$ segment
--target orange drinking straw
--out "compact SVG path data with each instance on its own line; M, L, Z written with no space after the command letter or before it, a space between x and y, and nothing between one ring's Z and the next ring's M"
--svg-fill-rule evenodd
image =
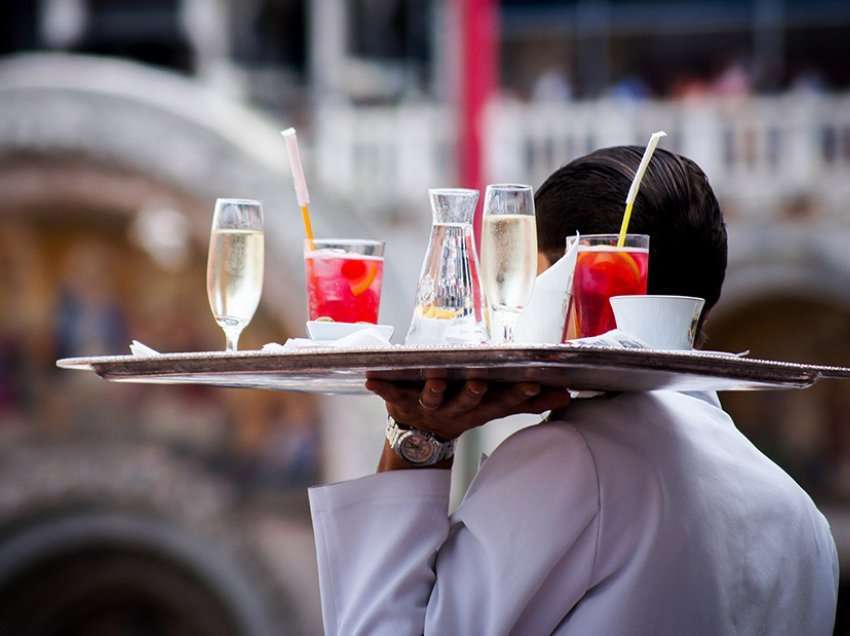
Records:
M312 225L309 213L309 195L300 156L295 128L289 128L280 132L285 140L292 174L297 201L300 209L306 238L312 249L313 235Z
M619 234L617 247L621 248L625 246L625 241L633 207L643 177L656 148L661 138L666 136L666 132L662 131L657 131L652 134L646 148L627 195L625 202L626 206Z
M300 209L306 238L312 243L313 239L313 234L311 221L309 213L308 205L304 205L300 206Z

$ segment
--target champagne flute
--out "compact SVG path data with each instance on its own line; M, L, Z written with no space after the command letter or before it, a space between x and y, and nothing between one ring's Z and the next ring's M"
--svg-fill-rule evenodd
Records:
M226 338L226 351L236 351L239 337L242 331L252 319L258 305L262 290L264 258L263 215L260 202L246 199L217 199L212 222L207 268L207 292L211 310L216 321L223 330Z
M532 188L526 185L506 184L488 185L485 193L481 262L482 279L489 313L490 339L495 343L509 343L513 341L513 328L520 313L530 297L536 275L537 255L537 241L534 202Z

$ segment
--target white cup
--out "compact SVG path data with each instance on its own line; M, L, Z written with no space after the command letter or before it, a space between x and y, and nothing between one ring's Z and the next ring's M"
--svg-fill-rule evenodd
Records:
M639 338L655 349L678 350L692 350L697 327L704 303L704 299L695 297L660 295L625 295L611 297L610 301L618 329Z

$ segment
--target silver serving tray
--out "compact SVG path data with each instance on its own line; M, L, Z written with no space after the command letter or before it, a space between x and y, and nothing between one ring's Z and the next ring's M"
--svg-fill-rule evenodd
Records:
M619 349L573 345L515 346L417 346L346 349L316 349L287 352L204 352L163 354L149 357L131 356L111 356L61 359L56 366L67 369L91 370L109 381L172 384L199 384L216 386L334 394L367 394L364 385L367 378L416 382L428 377L452 379L479 379L495 382L527 381L579 390L614 391L640 391L664 389L684 391L725 390L752 390L806 388L823 378L850 378L850 368L820 366L744 358L726 354L638 349Z

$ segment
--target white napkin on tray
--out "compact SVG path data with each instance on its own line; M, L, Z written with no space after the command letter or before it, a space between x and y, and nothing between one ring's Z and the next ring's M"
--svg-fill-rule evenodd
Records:
M375 347L388 347L392 346L389 340L382 335L377 329L364 328L336 340L320 341L304 338L290 338L284 344L274 343L267 343L260 349L265 352L281 352L305 349L328 348L352 348ZM152 357L161 355L161 353L146 345L134 339L129 347L132 355L139 357Z
M514 342L524 344L559 344L562 338L565 320L570 301L573 276L577 255L579 241L577 239L563 257L536 278L530 300L521 313L514 328Z
M569 344L626 349L654 349L648 343L639 337L619 329L614 329L598 336L569 340ZM667 350L673 353L707 356L718 356L738 358L749 356L750 351L734 352L692 349L683 349L679 350Z
M131 354L138 357L152 357L161 355L159 352L136 340L133 340L129 346Z
M647 349L651 348L646 342L638 337L619 329L614 329L600 335L570 340L567 343L572 344L603 347L629 349Z
M381 332L376 329L366 327L336 340L315 340L307 338L290 338L283 345L276 343L269 343L263 346L262 350L266 352L281 352L305 349L326 348L352 348L375 347L388 347L392 346L389 340L383 336Z

